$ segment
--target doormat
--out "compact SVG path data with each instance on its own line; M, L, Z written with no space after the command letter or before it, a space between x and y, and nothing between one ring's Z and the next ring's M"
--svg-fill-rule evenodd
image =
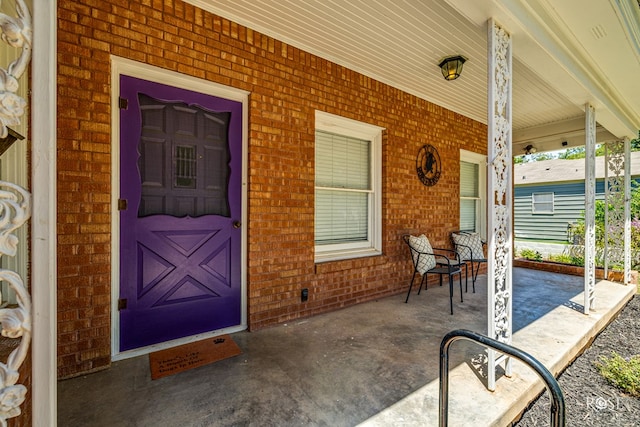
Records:
M199 341L155 352L149 354L149 359L152 379L156 379L171 375L205 365L241 354L242 352L229 335L223 335Z

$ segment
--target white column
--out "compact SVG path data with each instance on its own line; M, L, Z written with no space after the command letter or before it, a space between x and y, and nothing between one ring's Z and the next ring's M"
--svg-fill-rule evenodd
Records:
M33 362L32 405L33 427L56 427L57 419L56 306L56 167L56 45L57 0L34 0L34 35L32 69L32 104L31 108L32 138L32 178L33 208L31 242L31 280L33 292L33 335L32 358Z
M631 283L631 170L630 147L630 140L627 138L624 139L624 240L624 284L627 285Z
M603 257L604 269L604 274L605 280L608 276L610 258L610 254L611 248L609 244L611 240L610 225L610 212L609 207L611 203L611 199L612 195L611 190L611 179L609 175L610 168L609 165L611 160L610 157L610 147L611 143L606 143L604 147L605 152L604 167L604 175L605 173L604 182L605 197L604 222L604 245L602 257Z
M605 207L605 227L604 250L605 278L610 268L614 271L624 271L625 259L625 224L627 220L628 213L626 209L625 179L626 171L628 164L625 153L625 141L618 140L605 143Z
M596 179L595 156L596 125L595 116L595 110L593 106L587 103L585 106L585 144L586 148L585 167L586 174L585 181L585 246L584 257L585 261L584 292L584 313L589 315L589 310L595 308L595 297L594 293L595 289L595 191Z
M487 173L488 241L488 270L487 274L488 298L488 336L505 343L511 343L512 333L512 285L511 281L512 263L512 170L512 117L511 113L512 97L512 59L511 36L492 19L488 23L488 169ZM495 390L495 376L496 366L504 360L494 350L488 349L488 390ZM507 358L505 370L509 377L511 371L511 362Z

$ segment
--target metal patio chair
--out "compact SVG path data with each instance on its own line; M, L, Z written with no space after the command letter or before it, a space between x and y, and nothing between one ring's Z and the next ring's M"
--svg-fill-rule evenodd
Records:
M459 255L462 262L471 264L472 274L472 283L473 291L475 294L475 284L480 267L481 264L487 262L485 255L486 242L481 239L478 233L460 230L451 233L451 238L454 249Z
M414 269L405 303L407 303L417 274L422 276L418 293L419 295L423 286L427 289L428 280L427 279L429 274L439 274L440 287L442 284L442 279L443 275L447 275L449 279L450 310L453 315L453 276L458 274L460 283L461 302L463 302L462 288L461 267L463 263L456 252L449 249L437 248L432 247L425 235L418 236L405 235L401 236L409 248Z

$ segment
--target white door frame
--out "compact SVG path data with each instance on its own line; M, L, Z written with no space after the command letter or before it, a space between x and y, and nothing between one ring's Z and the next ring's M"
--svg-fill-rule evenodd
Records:
M246 248L247 236L247 194L248 98L249 92L145 64L111 55L111 131L112 139L111 162L112 166L111 193L112 218L111 237L111 319L111 354L112 360L120 360L145 354L158 350L222 334L237 332L247 328ZM120 330L120 319L117 305L120 287L119 279L120 275L120 218L117 208L120 180L120 110L118 105L120 90L120 74L139 78L235 101L242 103L242 168L241 263L241 325L226 328L123 352L119 352Z

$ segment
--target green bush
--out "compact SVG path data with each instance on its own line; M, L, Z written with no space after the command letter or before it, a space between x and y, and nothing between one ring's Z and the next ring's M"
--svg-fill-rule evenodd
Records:
M572 264L572 259L574 258L569 255L563 254L549 254L548 257L549 261L566 264Z
M584 257L568 254L549 254L549 260L554 262L572 265L579 266L584 266Z
M520 257L525 259L537 261L542 261L543 259L542 255L540 252L530 249L526 249L526 248L520 250Z
M549 256L549 260L554 262L568 264L572 264L573 257L569 255L561 254L550 254Z
M600 374L612 384L626 392L634 396L640 396L640 355L636 355L627 360L613 351L610 359L602 355L600 362L596 362L595 364Z
M631 193L631 261L631 268L635 270L640 269L640 187L636 186ZM595 260L596 266L600 267L604 266L605 234L605 210L613 211L613 205L606 206L604 200L597 200L595 203L595 230L596 249ZM570 251L572 256L584 258L584 238L585 234L584 211L577 223L570 226L568 230L568 239L573 245ZM610 265L611 268L623 269L622 265Z
M585 263L584 256L571 256L572 261L571 264L574 265L584 267Z

